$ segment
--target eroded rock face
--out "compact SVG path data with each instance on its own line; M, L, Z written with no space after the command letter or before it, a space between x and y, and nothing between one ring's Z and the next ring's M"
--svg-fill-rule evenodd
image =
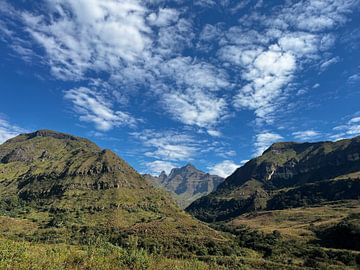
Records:
M157 177L146 175L145 176L148 180L152 182L156 185L164 188L174 194L179 204L183 208L187 206L193 201L201 196L207 195L215 189L224 179L218 176L205 173L199 170L192 165L188 163L186 166L179 168L173 168L168 176L164 171Z

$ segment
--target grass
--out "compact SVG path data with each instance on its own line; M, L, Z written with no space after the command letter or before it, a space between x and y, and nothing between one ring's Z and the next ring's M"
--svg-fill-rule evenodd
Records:
M92 269L101 270L166 270L170 269L179 270L184 270L245 269L266 269L261 267L264 265L273 265L275 264L261 259L258 264L254 259L234 257L206 257L201 260L197 258L185 259L172 259L157 255L151 255L141 249L136 248L136 238L135 241L135 246L125 249L117 247L107 243L95 243L90 246L75 246L60 244L36 244L22 241L20 242L0 238L0 270L40 270L44 269L51 270L88 270ZM277 269L290 269L281 267Z
M325 205L320 205L309 207L304 207L281 210L266 211L262 211L244 214L236 218L228 223L231 227L247 226L254 229L259 230L265 233L271 233L276 230L280 232L282 236L288 239L293 239L303 241L307 241L317 239L314 231L316 228L330 226L337 223L353 214L360 214L360 205L358 201L349 201L347 202L328 203Z

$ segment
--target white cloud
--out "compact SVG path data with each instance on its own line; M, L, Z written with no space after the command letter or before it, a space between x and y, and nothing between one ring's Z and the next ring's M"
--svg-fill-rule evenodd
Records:
M152 130L145 130L141 132L135 132L131 134L137 139L146 147L144 155L151 158L161 159L167 161L187 161L191 159L196 153L197 149L197 144L192 137L187 135L176 132L171 131L163 132L156 132Z
M255 147L256 149L255 156L258 156L262 154L270 145L283 139L284 138L280 135L275 133L268 132L264 132L264 133L257 134L256 137Z
M358 116L354 116L356 117L351 118L346 124L338 126L332 129L336 132L336 133L330 136L330 138L336 140L358 136L360 135L360 117Z
M236 107L254 110L257 118L269 123L273 121L272 114L276 107L276 101L282 93L282 89L286 84L290 82L292 75L296 68L296 60L293 54L287 52L285 53L279 51L277 47L272 47L270 50L262 52L256 56L253 62L245 67L246 70L243 76L245 80L250 81L239 92L234 101Z
M162 57L171 58L169 57L174 57L182 52L186 48L192 47L192 43L195 36L193 32L192 21L182 18L177 21L176 24L165 27L160 28L156 40L155 39L154 51L158 53Z
M227 113L226 108L226 104L225 100L221 98L217 98L210 94L206 94L199 90L189 90L184 93L175 92L175 91L168 94L164 94L164 105L169 113L177 120L187 125L194 125L203 128L208 128L209 130L213 130L211 127L221 120Z
M225 160L211 167L209 173L212 174L220 176L225 178L232 174L236 169L240 167L240 165L233 162L234 161L229 160Z
M349 122L349 124L359 123L360 121L360 117L356 117L352 118Z
M320 68L323 72L325 70L330 66L340 61L340 58L338 57L333 57L329 59L324 61L324 62L321 63Z
M173 23L177 21L180 14L176 10L167 8L160 8L158 12L159 13L151 13L147 18L150 24L153 25L160 27L168 26Z
M306 33L300 32L294 32L296 33L292 33L286 34L280 37L278 41L279 46L281 47L283 51L293 52L292 53L301 57L305 55L316 53L318 49L319 37L313 34Z
M346 21L346 16L358 2L357 0L349 1L342 0L312 1L305 0L295 3L290 1L270 15L255 13L244 16L240 19L241 26L230 28L221 42L222 47L219 51L219 57L223 60L235 64L241 77L246 82L239 90L234 99L234 105L240 109L249 109L254 111L257 118L257 123L273 123L275 110L284 103L292 88L287 86L296 75L298 71L302 69L304 64L317 61L323 57L324 52L334 45L334 36L330 31ZM339 60L335 57L322 63L322 70ZM258 31L253 29L253 24L261 26Z
M360 81L360 74L355 74L351 75L348 79L348 82L353 83Z
M181 57L182 51L186 48L192 48L194 36L192 20L183 18L180 10L152 6L146 7L147 2L126 0L122 1L111 0L107 1L95 0L66 0L64 1L45 1L44 10L33 10L29 12L17 11L13 18L20 17L26 30L36 43L44 49L46 55L43 59L47 62L55 76L60 79L86 81L96 79L102 74L109 75L110 80L106 83L112 85L105 90L103 86L97 87L97 91L102 95L101 91L113 91L112 96L131 96L130 89L136 89L146 85L147 91L153 91L158 97L159 103L165 106L167 112L175 119L187 125L195 125L199 127L214 126L224 114L226 105L225 100L208 93L230 87L226 71L208 62L200 61L192 57ZM95 122L97 127L104 130L109 129L115 125L108 121L103 124L96 119L92 121L81 115L84 121ZM166 102L173 101L184 105L191 110L185 114L179 109L172 109ZM215 102L214 110L209 110L209 102ZM204 98L204 101L194 101L193 98ZM168 85L162 88L158 85Z
M307 141L312 140L318 138L321 134L319 132L312 130L304 130L306 131L301 131L293 132L292 134L294 137L295 138L302 141Z
M172 169L178 166L175 164L171 162L159 160L157 160L155 161L145 163L148 169L148 172L153 175L157 176L163 171L165 171L166 174L169 175Z
M80 120L86 122L90 122L94 124L97 129L103 131L107 131L117 126L132 126L136 125L137 120L128 114L124 112L119 111L115 111L111 108L112 104L106 101L106 99L98 93L84 87L79 87L81 88L72 89L65 92L65 99L69 100L73 103L75 110L80 116Z
M96 0L67 0L63 1L46 1L48 13L37 14L26 12L21 13L27 31L37 43L43 47L46 53L48 61L54 75L63 80L80 79L89 71L109 71L143 59L147 48L150 44L149 34L151 29L146 26L144 18L147 9L137 0L125 0L121 1L111 0L106 1Z
M281 18L288 24L303 30L314 32L318 32L328 30L346 21L346 14L352 11L353 7L359 2L356 0L330 0L320 1L306 0L304 1L300 1L295 4L288 7L284 9Z
M9 4L0 4L0 13L9 16L17 23L22 21L22 27L12 31L11 20L0 20L0 30L14 41L28 36L15 33L24 28L28 34L45 52L41 62L47 62L56 77L65 80L76 80L86 83L89 79L109 76L109 83L112 87L106 89L108 97L110 90L117 97L131 96L129 92L141 89L144 98L154 95L165 110L172 118L186 125L192 125L205 130L212 136L219 136L215 126L230 112L228 101L231 97L233 105L239 109L248 109L255 112L257 123L274 123L275 113L290 94L289 84L304 64L316 60L319 64L324 53L334 44L334 36L330 31L345 22L347 14L358 1L336 0L315 1L305 0L296 2L288 1L272 10L270 15L261 14L256 10L241 17L235 26L222 23L204 26L195 24L195 16L189 16L189 10L183 1L179 2L179 8L173 9L164 6L162 1L119 0L71 0L57 1L43 0L40 5L42 9L34 9L30 12L18 11ZM125 113L117 112L113 108L117 105L113 101L104 105L105 97L102 93L103 88L99 87L96 95L103 96L102 104L110 110L117 120L105 121L103 125L97 118L97 113L81 113L82 120L95 123L98 128L105 130L126 122L132 122L132 117ZM29 60L30 51L22 42L12 44L12 48ZM248 0L236 7L225 0L218 3L214 1L201 1L204 3L237 8L248 5ZM204 54L219 46L220 50L216 53L212 51L210 56ZM323 62L323 68L334 62ZM203 27L202 33L198 34L199 27ZM203 54L198 54L197 49L202 50Z
M191 87L191 88L204 89L211 91L215 91L226 88L230 86L225 71L210 64L205 62L195 62L192 58L188 57L176 57L164 63L165 64L161 67L163 75L167 74L170 78L174 78L178 86Z
M222 133L221 132L217 130L210 129L206 131L208 132L207 133L212 136L215 137L221 137Z
M7 140L20 134L20 133L24 133L27 131L19 127L8 122L7 120L0 118L0 144L4 143Z

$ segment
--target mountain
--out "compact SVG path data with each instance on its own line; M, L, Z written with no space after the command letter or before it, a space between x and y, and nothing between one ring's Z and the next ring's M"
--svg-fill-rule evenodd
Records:
M202 248L209 241L216 243L224 243L228 242L221 234L192 218L176 206L172 199L164 192L149 183L123 160L110 150L103 150L89 140L62 133L46 130L42 130L32 133L20 135L0 145L0 224L5 224L11 219L13 224L27 224L20 230L11 230L0 225L0 231L4 234L12 234L11 237L19 237L39 241L62 242L81 242L101 238L119 245L126 245L130 235L139 236L140 245L156 248L169 249L169 254L178 252L188 242L193 253L195 248Z
M186 210L201 220L208 221L219 221L226 220L251 212L265 210L275 210L306 206L341 200L360 200L360 136L351 139L342 140L335 142L301 143L287 142L275 143L260 156L251 160L237 170L230 176L212 193L193 202Z
M300 211L295 217L293 212L278 212L270 210L265 213L255 212L258 229L247 229L250 218L233 220L234 224L226 223L211 224L212 229L206 224L193 218L177 206L167 192L155 187L140 175L123 160L110 150L103 150L89 140L62 133L46 130L41 130L33 133L23 134L9 140L0 146L0 269L97 269L101 270L116 269L120 270L171 269L270 269L358 269L360 257L358 240L360 236L359 223L360 209L358 201L343 206L339 204ZM339 178L331 180L321 178L318 182L309 180L303 168L292 176L299 175L299 186L284 187L283 181L275 181L271 186L265 184L281 177L281 172L267 171L264 180L256 180L258 185L251 185L255 180L235 179L233 183L220 184L219 189L239 202L243 197L238 193L252 190L252 194L266 194L269 201L273 198L278 198L276 202L286 202L293 203L292 199L307 194L295 202L306 202L314 197L305 192L311 192L318 198L333 196L344 198L345 194L337 191L341 187L342 192L353 189L352 197L359 192L355 185L357 174L358 154L350 149L350 142L346 142L336 150L337 163L330 162L340 173ZM303 242L304 222L310 222L322 226L330 221L337 223L315 232L312 227L304 233L317 233L319 243ZM287 225L287 231L297 231L290 228L295 220L299 226L300 240L290 241L284 237L286 230L279 232L276 228ZM330 186L322 193L315 190L325 181L326 185L336 185L334 189ZM236 189L238 182L248 183L248 189ZM260 224L269 224L268 212L277 219L269 226ZM224 197L217 200L220 205L226 206ZM220 208L211 212L223 215L224 211ZM195 169L188 166L187 171L195 173ZM255 205L262 202L257 195ZM273 202L270 207L282 207ZM310 184L315 184L310 188L301 189ZM324 155L324 151L319 151L319 158ZM308 171L320 169L312 166ZM244 175L240 168L236 174ZM252 175L257 176L255 166ZM173 170L174 176L180 170ZM327 172L332 168L325 166ZM319 164L328 164L319 160ZM212 208L215 202L210 200ZM341 183L339 188L335 183ZM347 207L347 212L342 210Z
M157 186L162 187L171 192L178 203L180 207L185 208L194 201L199 198L212 192L224 179L221 177L202 172L190 164L188 164L180 168L173 168L168 176L164 171L157 177L149 175L144 175L145 178L152 182Z

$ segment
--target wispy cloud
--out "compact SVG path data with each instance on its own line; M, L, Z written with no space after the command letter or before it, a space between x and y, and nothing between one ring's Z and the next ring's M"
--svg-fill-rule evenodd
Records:
M239 19L242 25L230 28L228 32L222 40L223 47L219 52L220 58L237 66L240 70L242 78L245 82L234 99L234 105L239 109L249 109L254 111L259 124L272 124L276 116L274 112L284 102L291 91L289 84L306 63L317 61L334 43L334 37L332 30L346 21L346 15L352 11L352 7L359 1L344 1L340 0L332 1L311 1L305 0L295 3L289 2L269 15L263 14L256 11ZM336 62L338 58L334 57L322 63L321 70ZM253 29L254 24L261 24L263 30Z
M0 144L1 144L7 140L20 134L21 133L25 133L26 131L26 130L8 122L8 121L2 118L0 118Z
M283 139L284 138L280 135L275 133L268 132L264 132L256 135L255 147L256 149L255 156L258 156L262 154L270 145Z
M25 4L19 11L8 1L0 2L0 33L10 46L27 61L35 53L40 59L39 63L48 65L55 78L76 83L76 88L64 92L65 99L72 104L80 120L95 125L96 129L106 131L118 126L136 126L137 117L123 108L124 103L140 99L151 99L151 108L146 108L172 120L185 134L178 131L163 133L146 130L138 132L136 136L148 149L146 155L163 162L176 162L194 157L198 146L188 130L210 135L215 139L222 136L221 124L241 110L253 110L259 130L271 130L270 125L276 125L280 112L288 108L287 103L297 92L305 94L305 90L296 91L294 80L306 68L322 71L340 59L329 51L334 47L337 36L335 31L346 22L347 17L359 0L289 1L271 7L262 0L254 8L250 8L251 0L235 4L230 1L215 1L207 0L195 2L201 12L210 7L221 7L223 13L237 16L236 20L202 25L196 15L197 10L188 8L184 1L177 2L178 8L172 8L160 1L118 0L73 0L55 1L43 0L30 11ZM272 142L283 138L278 133L262 132L255 137L256 154L260 154ZM296 131L293 136L300 139L315 137L310 131ZM348 125L341 132L345 134L354 132L354 123ZM358 81L358 73L348 80L353 83ZM233 13L248 6L248 12ZM224 155L224 159L232 159L231 155ZM218 146L214 146L214 153L218 153Z
M132 136L141 142L145 148L144 155L153 158L160 159L168 161L186 161L191 159L196 153L198 145L194 139L190 136L175 131L157 132L153 130L147 130L149 129L138 132L133 132Z
M153 175L157 176L163 171L165 171L166 174L169 175L172 169L177 167L177 164L175 163L170 162L161 160L155 160L157 161L147 162L145 164L147 167L147 172Z
M153 160L144 163L150 173L158 173L163 170L167 172L172 168L176 167L179 161L188 162L194 158L199 150L199 143L192 137L183 133L175 131L166 131L162 132L147 129L140 132L135 132L131 133L132 137L139 141L142 145L143 155Z
M211 174L217 175L223 177L227 177L233 173L236 169L240 167L240 165L233 162L234 161L229 160L225 160L209 168L210 171L208 172Z
M306 131L301 131L293 132L292 135L293 135L295 139L303 141L309 141L311 140L318 139L320 135L321 137L321 133L318 132L314 130L304 130Z
M333 128L334 134L330 136L331 139L336 140L354 137L360 135L360 116L355 116L352 118L344 124Z
M67 0L63 1L46 1L47 14L39 14L27 12L21 12L21 18L26 26L26 30L35 41L42 46L46 53L46 58L53 73L56 77L66 80L72 79L77 80L81 79L90 71L109 71L144 58L145 51L150 42L148 36L150 29L146 26L144 16L147 9L138 1L117 1L113 0L105 1L94 0L90 1L80 0Z
M159 104L164 106L167 112L172 118L185 124L213 130L218 121L226 114L226 100L217 94L211 93L222 89L231 87L225 70L207 61L203 61L189 56L182 56L183 50L194 47L193 41L194 37L192 19L184 18L180 10L151 5L141 1L122 1L110 0L105 2L100 0L84 1L66 0L62 2L46 1L42 10L22 11L16 10L9 5L1 11L23 24L27 34L44 50L43 61L49 65L54 76L60 79L69 81L81 81L84 87L89 87L88 81L96 79L103 73L110 78L107 83L111 85L113 94L120 90L121 95L127 95L128 89L134 89L145 86L146 90L158 96ZM209 102L215 105L213 109L209 108ZM6 29L12 29L9 22ZM104 87L100 87L99 91L104 91ZM173 102L174 106L168 103Z
M108 102L106 98L90 89L83 87L80 88L72 89L65 92L65 99L69 100L73 103L75 111L80 115L80 119L81 121L93 123L97 129L103 131L107 131L117 126L135 126L137 121L136 119L132 117L127 113L119 111L115 111L111 108L112 104Z

